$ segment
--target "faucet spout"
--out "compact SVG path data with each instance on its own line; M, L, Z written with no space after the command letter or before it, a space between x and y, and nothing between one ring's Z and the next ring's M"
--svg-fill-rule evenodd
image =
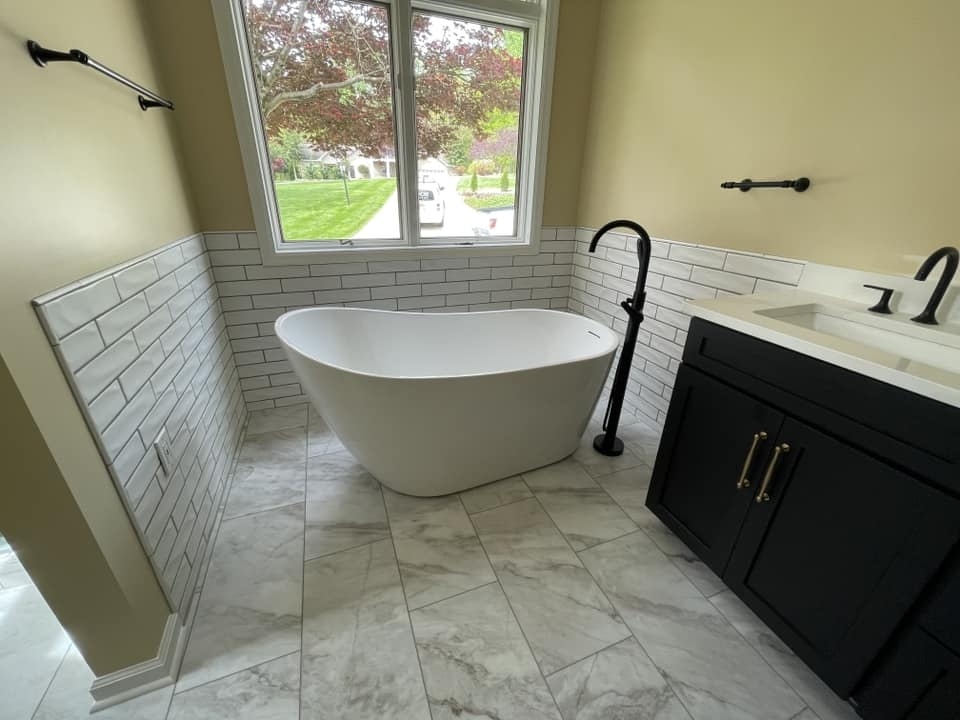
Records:
M607 233L616 228L628 228L637 234L637 253L639 264L638 274L634 294L630 300L622 304L629 315L633 313L639 313L642 321L642 310L645 299L645 288L650 256L652 247L650 237L644 228L634 221L624 219L609 222L596 231L589 245L589 252L594 253L600 239Z
M936 312L955 275L960 264L960 251L955 247L946 246L935 251L923 262L915 275L914 280L925 281L931 272L941 259L945 259L945 267L924 310L911 320L919 323L933 325L937 325Z

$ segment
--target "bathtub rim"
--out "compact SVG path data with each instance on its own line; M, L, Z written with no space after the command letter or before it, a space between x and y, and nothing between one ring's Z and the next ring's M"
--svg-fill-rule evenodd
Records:
M362 377L390 380L448 380L487 377L530 371L546 368L594 360L616 352L620 344L619 336L610 328L586 316L573 314L559 310L540 308L515 308L499 310L465 311L446 313L384 310L375 308L339 307L328 307L316 306L287 311L274 322L274 332L283 345L303 357L321 365L343 372ZM520 312L538 314L571 315L600 329L608 335L610 342L609 346L601 352L590 353L560 362L550 362L532 366L508 368L485 372L451 375L392 375L366 372L320 360L305 351L281 332L281 326L287 318L300 314L319 312L350 312L418 316L432 315L449 317L458 315L471 316Z

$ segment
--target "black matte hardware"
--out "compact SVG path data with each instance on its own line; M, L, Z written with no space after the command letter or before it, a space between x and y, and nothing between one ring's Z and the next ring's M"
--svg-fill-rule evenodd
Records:
M645 299L645 287L651 250L651 240L644 228L635 222L628 220L616 220L606 224L595 233L589 247L589 252L595 252L599 239L609 231L618 227L628 228L637 234L637 251L639 266L634 296L620 303L629 318L623 345L611 390L603 427L604 433L596 436L593 442L594 449L601 454L609 456L622 455L624 448L623 442L616 435L638 334L639 326L643 319L643 307Z
M806 177L801 177L794 180L770 181L754 181L748 178L738 182L732 181L726 181L721 184L721 188L728 189L738 189L745 193L753 188L792 188L797 192L804 192L810 187L811 183L810 179Z
M924 310L918 315L910 319L921 324L937 325L936 311L940 304L955 275L960 264L960 251L955 247L945 246L933 252L922 264L915 275L914 280L925 281L932 270L942 258L946 260L944 270Z
M874 305L868 308L869 311L884 314L892 314L889 304L894 291L894 289L868 284L865 283L863 287L881 291L882 293L880 300Z
M31 57L38 66L44 67L50 62L75 62L91 68L137 92L139 105L143 111L156 107L163 107L173 111L174 107L173 102L164 98L129 79L95 60L81 50L72 49L68 52L52 50L43 47L33 40L29 40L26 46Z

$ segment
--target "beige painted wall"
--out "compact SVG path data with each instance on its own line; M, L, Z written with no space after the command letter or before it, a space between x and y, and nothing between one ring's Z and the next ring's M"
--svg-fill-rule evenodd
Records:
M44 2L5 3L0 19L0 86L5 94L0 119L0 236L5 260L0 265L0 352L4 365L2 456L14 459L3 470L0 529L24 555L24 564L96 673L102 674L154 656L168 609L150 566L31 307L33 297L194 232L198 227L183 181L170 113L158 110L142 113L133 93L90 70L69 63L39 69L23 49L27 37L59 50L77 47L144 84L160 88L138 0L48 0Z
M253 229L254 224L214 22L209 0L167 0L147 5L151 36L156 37L162 71L179 103L175 118L184 151L184 158L195 195L201 227L207 230ZM582 153L600 5L596 0L562 0L561 7L544 207L545 225L569 225L575 222L580 183Z
M617 216L630 216L645 225L652 235L877 270L913 271L918 259L940 245L957 243L955 196L960 183L960 43L956 42L960 3L941 0L871 0L783 2L767 0L604 0L578 222L592 227ZM725 191L717 187L722 180L788 178L807 174L815 185L803 196L787 190Z

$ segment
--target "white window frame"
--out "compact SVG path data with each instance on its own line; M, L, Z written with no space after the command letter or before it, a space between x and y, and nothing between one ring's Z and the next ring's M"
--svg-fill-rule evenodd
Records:
M331 246L334 240L283 242L270 165L240 0L211 0L263 263L268 264L290 264L456 256L527 255L539 253L559 0L374 0L390 9L394 71L394 89L399 179L401 239L410 245ZM494 23L504 23L527 29L521 126L515 236L478 238L424 238L413 244L419 233L417 206L418 172L413 91L404 89L413 77L412 33L399 31L411 25L412 12L423 10Z

